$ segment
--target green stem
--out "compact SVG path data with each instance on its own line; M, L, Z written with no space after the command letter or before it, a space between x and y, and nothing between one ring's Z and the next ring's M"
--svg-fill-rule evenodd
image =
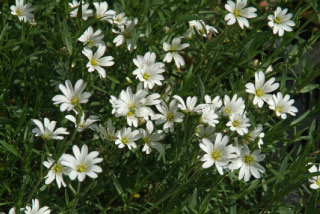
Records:
M76 209L77 204L79 200L80 188L81 190L81 185L80 181L78 181L77 192L77 193L73 206L71 214L74 214Z
M187 134L187 127L189 115L187 113L184 126L184 133L183 142L183 146L186 142Z
M32 197L34 194L36 190L40 184L43 178L42 174L43 172L43 164L45 152L44 151L44 146L42 149L41 161L40 172L40 178L38 180L36 184L30 193L27 199L27 204L32 198Z
M208 80L208 76L210 72L211 74L212 67L216 59L216 58L220 52L221 49L224 42L223 43L224 38L227 38L227 34L228 26L225 27L225 31L224 35L221 35L222 41L220 41L218 48L218 49L215 54L211 62L209 71L207 73L206 71L205 77L202 82L203 82L204 85L207 80Z

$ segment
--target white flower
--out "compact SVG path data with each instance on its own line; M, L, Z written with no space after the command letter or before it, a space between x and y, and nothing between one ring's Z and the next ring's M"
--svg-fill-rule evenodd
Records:
M263 145L263 141L262 138L266 135L262 132L263 130L262 124L258 124L257 127L256 127L247 134L247 139L252 142L254 142L258 137L258 146L260 150L262 143Z
M142 100L147 94L148 93L144 91L140 91L140 93L133 94L133 93L130 87L129 86L126 90L122 90L120 93L119 99L116 98L112 96L111 97L110 101L112 104L113 109L112 114L116 114L116 117L125 116L127 117L127 122L130 127L132 125L136 127L138 126L138 117L141 116L139 110L141 106L143 101Z
M230 117L230 121L226 124L229 128L230 126L230 130L235 131L240 135L244 135L244 134L248 133L248 127L250 127L251 126L250 121L248 118L246 118L244 114L240 115L241 114L237 114L235 115L231 115Z
M176 38L178 37L174 38L171 44L171 46L169 43L165 42L163 44L163 50L167 52L163 60L163 62L167 62L170 63L174 58L175 63L178 69L179 68L185 65L185 63L184 58L178 53L182 50L190 46L190 44L188 43L181 44L181 38Z
M218 115L215 112L215 110L209 107L207 107L202 110L202 114L200 119L200 123L203 123L210 126L214 127L220 122L216 119L218 119Z
M88 9L89 5L88 3L84 3L84 1L82 1L82 18L83 20L87 20L89 16L90 17L94 15L92 14L94 14L92 9ZM70 13L70 17L76 18L78 14L78 10L80 6L80 2L76 1L78 0L73 0L71 4L70 2L69 5L73 10Z
M91 48L95 46L104 45L105 45L104 41L102 40L104 36L102 33L103 32L99 29L95 32L93 32L93 28L90 26L81 36L78 40L79 41L83 43L87 46Z
M143 105L143 107L156 105L160 103L162 101L158 98L160 98L160 94L156 93L153 93L148 95L144 98L146 99L141 100L143 101L142 107ZM138 91L140 90L144 91L146 90L140 89Z
M291 19L293 15L294 14L290 13L286 14L288 10L287 8L283 10L282 9L281 7L277 7L276 11L274 11L274 15L269 15L268 18L270 20L268 23L268 24L273 30L273 34L277 34L277 32L279 36L283 36L284 35L284 31L288 31L289 32L293 30L291 27L295 26L295 22L289 19Z
M36 134L34 135L38 137L40 137L39 136L45 140L55 139L56 140L61 140L65 137L59 135L68 135L69 133L66 128L58 128L55 130L54 131L57 122L55 121L51 121L47 118L44 118L44 124L42 124L42 122L36 119L32 119L32 121L37 127L32 130L32 133Z
M207 153L200 159L200 160L204 162L202 166L204 168L210 168L214 163L216 167L219 173L219 174L223 175L223 168L227 167L231 159L238 157L236 156L238 155L234 154L235 150L233 146L231 145L227 146L228 140L229 142L229 138L228 136L224 136L220 133L218 133L216 137L214 145L209 139L206 138L202 139L202 143L199 145L202 150Z
M173 132L174 130L174 122L179 123L183 121L184 115L183 113L179 112L177 112L178 108L178 104L177 104L176 100L172 100L169 105L169 109L165 102L161 102L160 104L156 105L157 110L162 114L156 114L152 119L152 120L156 120L156 124L164 124L163 127L164 132L167 133L169 132L167 131Z
M96 123L94 122L99 121L99 118L96 116L90 116L86 119L85 120L85 115L83 112L80 118L80 121L77 122L77 119L72 115L66 115L65 118L74 123L77 128L78 131L81 132L88 128L92 129L93 130L94 128L93 123Z
M148 66L151 66L156 63L156 54L153 52L147 52L144 56L138 55L137 54L137 58L133 59L134 64L138 67L136 70L141 70ZM162 62L161 64L163 64Z
M93 3L96 10L95 17L100 20L102 21L106 21L110 23L111 25L113 22L113 18L115 15L115 11L113 10L108 10L108 3L106 2L95 2Z
M273 70L273 68L271 64L270 67L269 65L265 71L264 70L265 74L271 73Z
M245 86L246 88L246 92L255 95L253 100L253 104L256 105L258 105L259 108L262 108L263 104L273 97L271 96L273 95L269 94L269 93L274 91L279 88L279 83L273 83L275 82L275 78L274 77L265 82L265 76L264 72L260 71L255 73L255 84L251 83L247 83Z
M126 24L128 19L127 15L126 17L125 14L126 13L121 13L119 14L118 14L114 16L113 17L113 23L118 26L118 27Z
M217 96L213 99L210 99L212 98L208 95L206 95L204 96L205 102L207 104L201 104L209 107L214 110L217 111L222 107L222 101L220 97L221 96Z
M197 102L197 98L196 96L192 97L187 97L186 102L185 104L184 100L180 97L181 96L175 95L172 97L177 100L180 104L178 105L179 109L183 111L184 113L191 114L196 113L201 114L204 106L202 105L200 105L196 106Z
M145 90L139 88L140 83L136 93L134 94L129 86L126 90L122 90L120 93L119 99L113 96L111 96L110 102L113 108L112 113L117 117L125 116L127 118L127 122L129 126L133 126L138 127L138 118L143 118L147 120L155 114L149 106L155 105L160 103L160 95L156 93L150 94Z
M83 103L87 103L88 99L91 95L91 93L87 92L82 93L87 84L81 79L79 79L76 83L74 88L73 89L72 83L68 80L65 81L65 86L61 84L59 84L59 88L63 94L64 95L57 95L52 98L53 102L54 101L53 105L60 104L60 111L64 112L65 110L70 111L76 106Z
M311 182L310 187L310 188L315 189L320 189L320 175L316 176L315 176L309 179L309 182ZM316 165L312 165L312 167L307 170L311 173L313 173L320 172L320 165L319 163L318 168Z
M215 128L211 126L205 126L201 124L202 125L198 125L196 129L195 135L201 140L205 138L209 139L210 141L214 141L216 136L215 132Z
M164 64L159 62L155 62L156 57L155 53L151 52L147 52L143 57L139 55L138 54L137 59L133 59L134 64L138 67L137 69L133 71L133 74L136 75L139 80L144 83L144 88L148 88L151 89L156 85L162 85L162 80L164 80L164 78L162 74L161 73L165 72L164 68Z
M15 3L17 4L10 6L12 16L13 15L14 15L18 16L19 20L19 21L30 22L30 23L32 22L34 18L34 14L32 13L34 9L32 8L30 3L28 3L24 5L24 0L16 0Z
M237 94L235 94L230 101L230 97L227 95L225 95L224 100L224 107L221 109L224 116L230 116L234 114L242 114L245 108L244 100L241 97L237 98Z
M93 54L92 50L88 48L83 48L85 49L81 52L89 59L89 61L86 66L88 67L88 71L91 72L92 72L95 70L97 70L101 79L106 77L106 73L103 67L109 67L113 65L114 65L113 57L111 56L107 56L103 57L103 54L104 56L106 50L106 46L104 45L99 45L97 51Z
M233 160L231 164L229 165L229 169L234 170L239 169L240 167L239 176L239 180L244 179L245 182L249 181L252 174L255 178L260 178L261 176L260 172L261 173L265 173L265 168L258 163L259 162L263 161L265 159L265 155L264 154L260 154L261 152L260 150L256 150L252 153L250 153L249 149L246 145L241 149L240 153L240 157Z
M113 43L115 43L116 46L119 46L125 43L126 42L128 51L133 51L131 50L136 49L137 46L136 43L134 47L130 47L132 46L132 38L134 29L138 22L138 20L136 17L135 19L127 21L126 21L124 25L118 25L119 31L112 29L112 32L119 35L114 38ZM144 35L140 34L139 37L143 36Z
M206 38L209 33L213 33L215 36L218 32L219 31L215 28L211 26L205 24L203 20L192 20L190 21L189 22L189 28L185 36L185 37L190 38L191 38L195 35L195 31L196 29L197 33Z
M84 181L85 177L88 176L94 179L98 177L97 173L101 173L102 171L101 167L95 164L102 162L103 160L102 158L98 158L96 157L100 154L96 151L95 151L88 153L88 149L87 145L83 145L81 149L81 153L77 145L74 145L72 148L74 156L73 156L69 154L65 154L61 164L69 168L70 172L69 170L68 176L69 176L71 180L75 180L77 177L79 181L80 182Z
M227 4L225 4L225 9L229 12L224 18L228 25L232 25L237 21L239 25L243 30L244 26L248 28L249 27L249 23L247 19L248 18L253 18L257 17L257 14L255 13L257 10L256 8L252 7L245 8L246 4L247 4L247 0L236 0L236 3L232 1L227 1Z
M287 113L293 116L295 116L298 111L298 109L291 105L295 102L294 101L292 98L290 101L290 95L285 95L284 98L281 92L278 92L277 95L273 95L272 99L268 100L269 107L270 109L275 111L275 112L278 117L281 116L282 119L286 119L287 117Z
M14 207L10 209L8 214L16 214L16 208ZM20 213L24 213L22 212L26 209L23 208L20 208ZM0 214L7 214L2 212L1 212Z
M117 132L117 139L115 142L116 145L118 145L118 148L123 148L126 146L131 150L132 148L136 148L137 146L135 142L136 141L141 138L140 133L138 130L131 131L131 127L126 128L125 126L124 128L123 128Z
M164 149L163 145L158 142L158 141L162 140L165 136L166 135L161 132L163 131L157 130L159 131L154 131L154 126L152 122L152 121L148 120L146 124L146 130L142 129L140 129L141 137L143 140L145 144L142 149L143 152L146 152L146 154L150 154L152 150L152 149L156 149L159 153L163 154L164 153Z
M55 179L58 186L58 188L61 188L61 183L63 187L66 187L66 185L63 179L63 174L68 174L68 168L62 165L61 161L63 160L64 156L63 154L55 163L55 160L50 157L46 158L48 159L48 161L44 161L43 164L45 167L49 169L51 166L51 168L45 178L46 178L45 183L47 185L53 182Z
M110 119L108 119L107 124L107 131L100 123L99 126L95 126L96 130L102 134L104 138L110 141L115 141L116 139L116 132L115 128L112 124L112 120Z
M40 209L39 200L37 199L32 199L32 207L28 206L26 206L25 213L26 214L50 214L51 210L50 211L49 207L45 206L41 208Z

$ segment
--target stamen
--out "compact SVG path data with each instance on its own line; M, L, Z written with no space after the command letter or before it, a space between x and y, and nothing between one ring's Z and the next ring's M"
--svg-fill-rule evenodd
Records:
M243 162L248 165L252 165L255 161L253 157L250 155L245 155L243 158Z
M87 170L87 169L86 165L82 164L80 164L76 166L76 171L79 172L86 172Z
M211 157L215 160L219 160L220 159L222 155L220 151L218 150L213 150L211 154Z

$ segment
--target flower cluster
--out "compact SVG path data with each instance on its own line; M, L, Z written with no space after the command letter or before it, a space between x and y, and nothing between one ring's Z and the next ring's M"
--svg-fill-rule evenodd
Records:
M275 111L275 112L278 117L281 116L282 119L286 119L288 114L295 116L298 111L298 109L292 105L294 102L294 100L290 99L290 95L285 95L283 98L283 93L279 92L275 95L276 94L271 95L269 93L274 91L279 88L279 83L274 83L275 79L274 77L269 80L265 83L265 76L264 72L260 71L256 73L255 74L255 84L251 83L247 83L246 86L246 92L254 95L253 104L258 106L261 109L265 101L266 102L268 103L270 109Z
M102 168L95 164L102 162L103 158L96 158L100 154L96 151L88 153L88 149L87 145L82 145L81 152L77 145L74 145L72 149L74 156L69 154L64 154L56 161L50 157L48 157L48 160L43 162L44 166L50 170L46 176L45 184L51 184L55 179L59 189L62 186L66 187L63 177L63 175L68 175L71 180L75 180L77 177L79 182L83 182L86 176L93 178L98 178L97 173L102 173Z
M142 138L144 143L143 151L147 151L148 148L152 147L152 141L154 146L159 152L163 153L165 147L157 142L165 138L166 133L175 131L174 124L183 122L186 115L190 117L198 117L198 125L196 129L196 135L200 141L200 148L206 153L200 160L205 162L202 167L207 168L214 164L221 175L225 169L231 171L239 169L239 179L249 180L252 174L255 178L260 178L266 169L258 163L265 159L265 155L261 153L260 149L263 143L262 139L264 136L262 124L258 124L250 129L252 125L250 120L247 116L246 109L245 100L236 94L231 97L225 95L223 101L220 96L212 98L208 95L204 96L205 103L197 103L198 97L187 97L186 101L178 95L174 95L171 100L166 98L161 99L159 94L150 92L139 85L135 94L130 87L121 91L119 98L111 96L110 102L113 108L112 112L117 117L125 117L129 127L124 127L118 131L113 127L111 121L108 122L108 132L102 127L97 129L107 139L114 142L120 148L127 146L130 150L137 147L137 142ZM253 95L253 104L262 109L264 102L268 103L270 109L274 110L278 116L285 120L287 114L295 115L297 108L292 105L294 101L289 99L287 94L283 99L278 97L283 95L279 92L277 96L269 93L275 91L279 86L274 77L265 82L265 74L260 71L255 73L255 84L249 82L245 86L249 98ZM134 72L138 74L142 70L155 65L155 56L148 52L145 57L139 56L134 61L138 68ZM154 129L155 125L159 125L163 124L162 130L158 130L156 135L153 136L155 140L150 140L150 136ZM230 145L229 136L233 136L234 140L238 142L239 138L246 144L232 143ZM251 152L249 148L255 145L260 148ZM256 142L256 144L250 145L245 145L251 142ZM147 124L145 129L139 127L144 125ZM229 134L224 137L221 132ZM215 128L219 125L219 129Z
M320 189L320 175L316 175L318 176L315 176L309 179L309 182L311 182L310 187L310 188L315 189ZM312 173L319 173L320 171L320 164L316 164L318 165L313 165L309 168L309 172Z
M109 118L105 129L103 122L96 124L101 119L94 115L89 115L84 106L88 102L92 94L84 91L88 84L82 79L78 79L74 85L68 80L58 85L61 93L52 98L53 104L58 106L62 113L69 112L64 117L74 127L74 131L70 138L72 142L76 133L88 130L99 133L103 139L112 142L112 146L132 152L140 150L148 155L152 152L164 156L166 149L170 149L165 140L168 135L172 135L177 129L194 134L187 140L198 142L201 154L197 159L206 170L214 165L220 175L237 172L239 180L249 181L251 177L259 179L266 170L262 164L266 157L262 152L263 139L265 135L263 128L266 122L250 116L250 112L263 110L266 106L282 119L287 119L288 114L294 116L299 112L289 94L276 93L280 86L275 77L270 77L272 73L258 71L254 73L255 81L241 84L239 93L221 93L205 94L202 98L188 94L184 99L182 93L171 94L171 88L166 84L168 90L162 94L160 89L166 82L166 74L171 72L170 68L167 63L173 62L177 70L188 66L184 56L191 43L182 41L191 40L196 34L204 40L210 40L211 35L216 35L220 32L214 27L206 24L204 20L191 20L185 34L181 36L166 37L161 43L157 49L162 47L163 53L149 50L142 55L137 54L130 58L129 62L136 66L132 73L137 79L137 87L129 85L118 94L113 94L108 97L112 109L110 114L116 118ZM67 176L72 180L84 181L87 176L94 179L104 170L97 164L103 162L103 158L99 158L99 151L90 151L85 143L80 149L77 145L72 145L73 154L66 153L50 155L42 164L46 167L48 172L45 177L45 184L49 185L55 180L59 188L68 186L63 177ZM95 10L89 8L91 4L81 1L74 0L69 3L70 17L75 18L79 16L84 20L94 19L107 25L112 25L112 33L116 34L112 41L115 47L126 45L125 51L134 51L137 47L137 39L144 36L136 30L139 22L137 18L128 18L125 13L119 13L109 9L108 2L93 2ZM107 48L103 29L95 28L93 24L87 28L77 40L81 45L82 53L88 60L86 65L88 72L97 71L101 79L108 77L105 68L115 65L114 57L106 55ZM236 2L228 1L224 8L229 12L224 18L228 25L234 25L237 21L241 29L250 27L248 19L257 17L256 8L247 6L247 0L236 0ZM37 119L31 119L36 126L31 132L48 143L52 140L63 140L71 133L64 127L56 128L57 121L51 121L45 117L43 123ZM269 21L268 25L273 29L273 33L283 37L285 31L292 31L295 24L291 19L292 13L287 14L288 10L278 7L273 15L268 16ZM12 14L18 16L20 21L32 22L34 17L30 3L25 5L23 0L16 0L16 6L11 6ZM49 207L39 207L39 202L36 198L32 203L32 207L28 206L24 209L26 214L50 214ZM319 176L310 178L311 188L316 189L320 186ZM312 173L320 170L315 165L308 170ZM161 57L162 61L157 60L156 52ZM14 207L9 213L15 213Z
M32 206L27 206L24 208L20 208L20 213L22 213L24 211L25 214L50 214L51 212L51 211L48 206L45 206L40 208L40 204L38 199L32 199ZM16 208L14 207L10 209L8 214L16 214Z
M246 8L247 2L247 0L236 0L236 2L229 0L225 5L225 9L229 12L225 17L225 22L226 20L228 25L234 25L237 21L239 25L242 29L245 27L249 28L249 23L247 19L258 17L256 13L257 9L253 7L250 7ZM279 37L284 35L284 31L289 31L289 32L293 30L291 27L295 26L295 22L289 19L291 19L293 15L289 12L287 15L288 9L284 9L283 11L281 7L277 7L276 11L274 11L274 15L269 15L268 18L269 21L268 24L273 30L273 33L276 34L278 33Z
M63 175L68 175L71 180L75 180L77 178L81 183L87 175L92 178L97 178L97 173L102 172L102 168L95 164L102 162L103 158L96 158L100 154L96 151L88 153L88 149L87 145L82 145L81 152L77 145L74 145L72 149L75 156L68 154L63 154L56 160L48 156L48 160L43 162L43 165L49 170L44 183L49 184L56 180L58 188L67 186L63 179ZM55 104L60 104L60 110L61 112L74 110L75 116L71 115L66 115L65 118L74 123L76 131L81 132L89 128L93 130L95 129L94 123L100 120L95 116L90 116L86 119L81 104L87 103L91 93L82 91L86 88L86 83L81 79L76 82L74 88L69 80L65 80L65 85L60 84L59 88L63 94L54 96L52 99ZM58 140L62 140L65 138L60 135L68 135L69 133L66 128L59 128L55 130L56 121L51 121L45 117L43 125L40 120L34 119L32 120L37 127L32 130L35 135L45 140L49 140L53 139Z

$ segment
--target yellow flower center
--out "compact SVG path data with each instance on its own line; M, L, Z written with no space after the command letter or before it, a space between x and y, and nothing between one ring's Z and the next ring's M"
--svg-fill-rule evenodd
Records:
M220 159L222 155L220 151L218 150L213 150L211 154L212 159L216 160L216 161Z
M232 122L233 127L238 127L240 125L239 121L236 120Z
M107 135L108 140L113 141L117 138L113 135L109 134L110 135Z
M256 94L259 98L260 97L264 95L264 90L262 89L256 89Z
M134 110L127 113L128 118L129 117L134 116L135 115L135 111Z
M170 112L167 114L167 120L170 121L174 119L174 113Z
M79 104L79 98L77 97L73 97L70 102L72 105L76 105Z
M22 16L23 14L21 10L16 10L16 14L19 16Z
M63 169L61 165L59 164L55 164L52 169L56 175L57 174L64 172L63 171Z
M135 111L136 105L135 103L132 103L128 105L129 113L128 111L127 116L130 116L128 117L135 115Z
M85 128L86 128L86 125L82 123L78 125L80 126L78 127Z
M76 171L79 172L86 172L87 170L87 169L86 165L82 164L80 164L76 166Z
M276 24L281 24L281 20L282 21L280 17L276 17L274 21Z
M98 61L94 58L92 58L90 62L92 66L94 66L98 65Z
M128 107L130 111L134 111L136 107L136 104L134 103L132 103L128 105Z
M236 18L240 17L241 15L241 10L237 9L236 10L235 8L233 13Z
M144 73L143 77L145 80L149 80L151 75L148 73Z
M250 155L245 155L243 158L243 162L248 165L252 165L255 161L253 157Z
M253 141L252 133L250 132L246 135L246 139L249 141Z
M121 141L123 144L127 144L129 142L128 138L124 137L124 139L123 137Z
M143 139L146 144L148 144L150 143L150 139L148 137L146 137L144 138Z
M281 107L277 106L276 106L275 110L279 112L280 113L284 112L283 111L283 109Z
M316 180L316 184L320 187L320 178Z
M50 136L50 134L49 133L45 133L45 134L41 136L43 140L47 140L51 139Z
M87 42L88 45L90 46L94 46L94 41L91 39L90 38ZM92 60L91 61L92 63Z
M225 108L225 110L226 114L230 115L231 113L231 109L229 107Z
M177 50L177 47L176 46L172 46L171 45L170 50L173 51Z

